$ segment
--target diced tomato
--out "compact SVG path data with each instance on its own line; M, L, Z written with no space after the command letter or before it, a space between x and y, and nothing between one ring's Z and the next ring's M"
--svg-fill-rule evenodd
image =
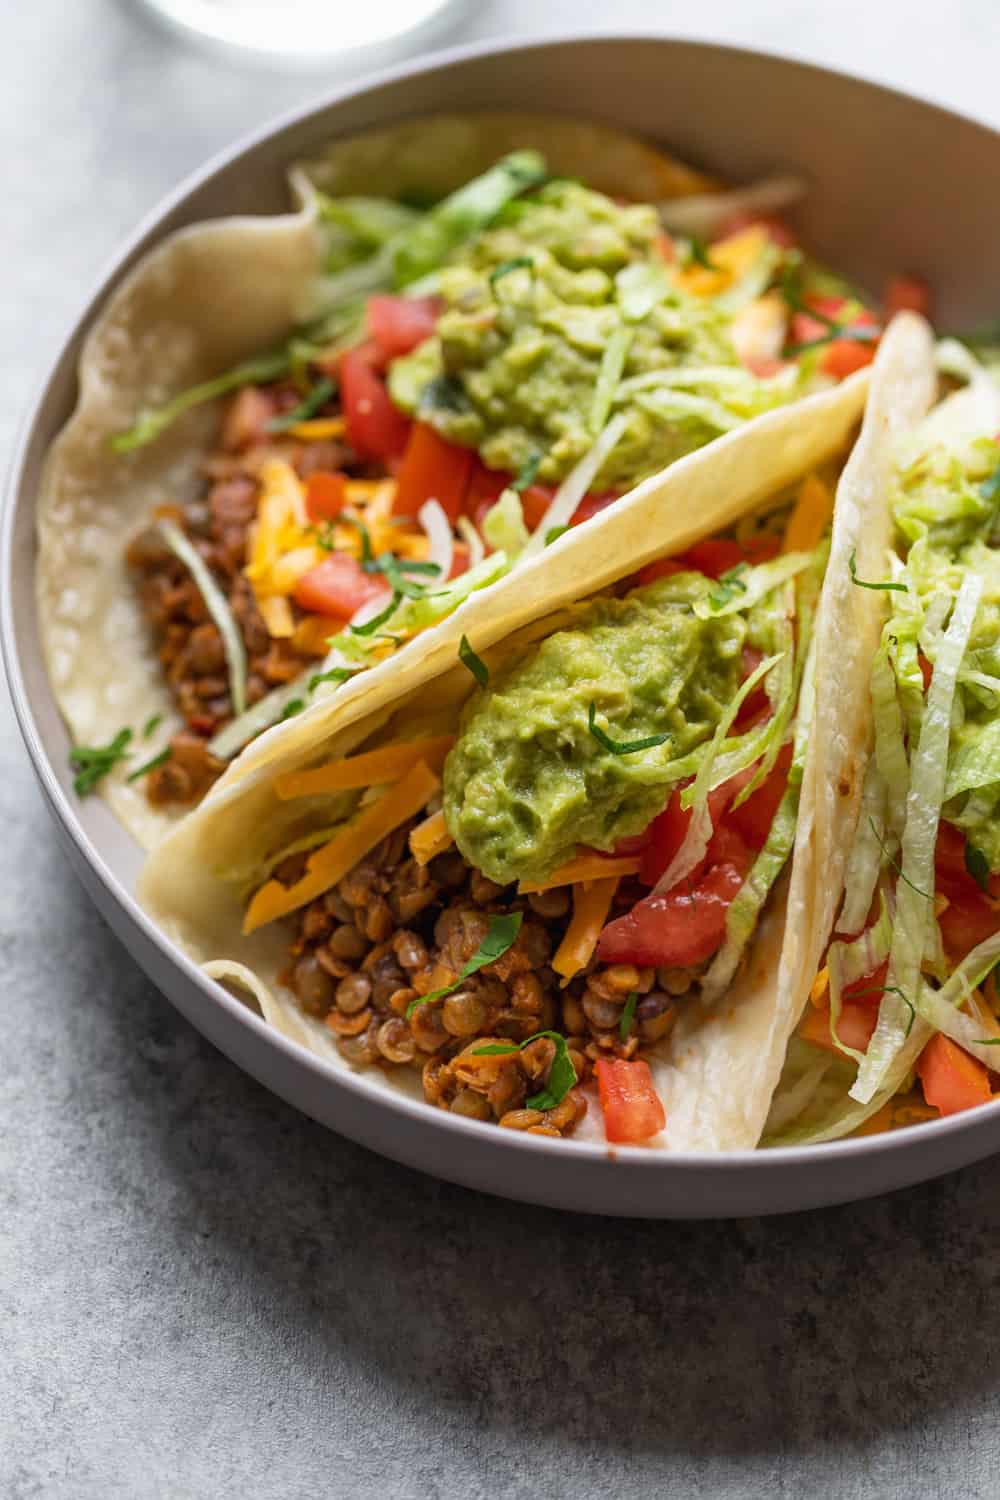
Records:
M977 1059L972 1057L945 1035L937 1033L926 1045L917 1063L916 1071L920 1077L926 1102L937 1109L942 1116L953 1114L989 1102L992 1096L987 1068Z
M675 558L659 559L643 568L636 575L637 586L644 586L652 583L661 578L670 576L688 570L682 560Z
M392 511L395 516L416 516L424 502L433 498L440 503L453 527L461 513L474 459L473 450L450 443L427 423L413 422L398 475Z
M749 846L756 851L762 849L770 832L777 810L786 789L793 747L789 744L782 747L772 770L762 783L740 807L730 807L726 815L728 823L735 827Z
M376 295L369 298L366 307L366 317L369 331L379 346L386 361L408 354L434 333L440 306L436 299L386 295Z
M495 502L504 489L510 482L510 474L488 468L474 455L473 465L466 492L465 503L465 513L477 521L481 508Z
M615 844L613 852L615 857L627 857L643 853L649 847L653 823L640 834L622 838Z
M360 346L341 355L338 367L341 392L348 437L356 453L361 457L385 461L398 458L405 450L411 426L409 419L394 406L383 381L373 367L373 352L369 346Z
M526 527L531 532L537 529L542 523L555 495L555 488L532 483L521 492L522 510Z
M948 907L938 917L944 947L949 957L956 961L963 958L977 946L1000 930L1000 913L978 888L972 894L966 889L959 889L944 881L939 881L939 890L949 901Z
M757 565L773 559L780 553L782 544L781 537L771 532L761 531L749 537L741 544L746 557L752 565Z
M333 552L299 579L293 591L295 602L307 612L321 614L345 621L351 619L361 606L380 595L389 596L384 580L377 580L364 572L356 559L347 553Z
M449 581L460 576L469 569L469 549L465 544L455 541L453 548L452 564L448 576Z
M875 356L878 340L862 341L835 338L822 349L819 364L823 372L837 379L841 379L871 363ZM806 313L796 312L791 321L790 342L794 345L804 344L827 337L831 331L827 323ZM808 298L808 305L827 318L839 320L847 301L840 297L817 297ZM868 309L862 309L852 316L848 326L853 329L869 328L878 331L878 321Z
M876 1006L848 1003L842 1005L837 1026L837 1036L843 1044L860 1052L866 1051L877 1024L878 1011ZM801 1039L839 1055L839 1051L830 1034L830 1012L828 1008L820 1009L809 1005L797 1032Z
M648 1064L642 1060L628 1060L613 1058L601 1058L594 1064L607 1140L617 1144L640 1143L663 1131L666 1121L663 1106L654 1086Z
M737 566L747 560L743 548L734 540L727 538L708 538L694 544L686 550L678 560L684 562L689 568L700 572L707 577L717 579Z
M922 677L924 694L926 694L930 687L933 675L933 666L922 652L918 652L918 659Z
M765 684L762 680L743 702L734 721L734 728L739 732L743 731L766 710L770 711L770 701L767 696ZM760 665L764 658L763 653L754 647L744 646L742 650L742 680L746 681Z
M681 807L679 787L672 792L664 810L655 818L646 831L647 844L641 848L642 856L640 879L646 885L653 886L666 870L684 842L693 812Z
M308 476L306 483L306 512L311 522L331 521L341 514L345 504L347 478L343 473L317 470Z
M727 910L743 883L745 873L727 862L711 868L694 884L687 881L660 895L651 895L638 902L629 913L609 923L602 931L597 946L598 957L603 961L633 963L641 966L688 967L709 958L724 940Z
M851 982L842 989L842 1001L869 1004L877 1009L880 1004L887 978L888 960L886 960L869 974Z
M574 527L589 520L606 509L621 497L619 491L606 490L601 492L588 493L580 503L570 519L570 525Z
M935 856L936 890L949 902L938 918L945 949L949 956L957 961L1000 929L1000 914L993 902L994 888L1000 886L996 876L991 876L991 892L988 898L968 871L965 863L966 841L964 833L943 820L939 825Z
M764 229L773 243L780 248L793 248L796 243L796 237L787 222L776 214L756 214L748 210L733 215L727 220L713 238L714 243L728 238L750 227L758 226Z
M734 867L744 879L752 864L754 857L753 852L740 832L728 818L718 823L709 842L706 854L706 867L711 869L718 865Z
M884 315L887 322L898 312L906 310L918 313L930 318L931 302L930 288L924 279L910 275L897 275L890 278L887 284L883 301Z

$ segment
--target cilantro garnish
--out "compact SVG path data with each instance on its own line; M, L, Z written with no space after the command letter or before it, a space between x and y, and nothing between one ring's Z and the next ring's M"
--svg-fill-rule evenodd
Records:
M630 742L618 741L612 738L596 724L596 707L593 701L589 704L588 717L588 729L591 734L605 750L614 755L619 756L657 747L667 742L672 737L667 733L649 736Z
M442 998L453 992L468 978L479 970L500 958L516 941L523 919L523 912L491 916L487 932L479 948L466 964L456 979L447 985L415 999L408 1006L406 1012L407 1019L419 1005Z
M485 688L489 681L489 670L487 666L472 648L465 634L463 634L460 642L458 655L461 662L465 665L481 688Z
M567 525L558 525L550 528L546 533L544 540L545 546L547 547L557 540L571 528Z
M967 839L964 846L964 862L966 870L983 892L989 894L990 863L983 850L974 845Z
M704 239L696 235L692 235L689 240L688 259L687 264L700 266L708 270L716 271L721 269L716 263L711 260L708 244Z
M164 714L160 713L154 713L146 722L142 730L142 738L149 738L155 731L163 721Z
M403 575L408 573L437 578L441 570L438 564L399 558L390 552L384 552L375 559L361 562L364 571L370 574L381 573L395 592L404 597L414 599L423 597L426 592L426 586L413 582Z
M153 757L127 776L127 781L131 783L148 774L167 762L172 756L172 748L168 745L160 753Z
M916 1011L913 1004L901 988L897 986L877 986L852 992L852 999L860 998L867 995L892 993L898 996L909 1009L910 1017L905 1034L905 1038L909 1037L913 1025L916 1018Z
M540 452L536 452L523 464L517 475L512 481L510 487L519 494L532 484L538 472L543 456Z
M880 336L879 328L844 323L805 302L798 289L794 271L787 271L782 278L780 290L782 296L791 310L805 315L826 328L827 332L817 338L786 346L784 352L786 356L794 356L816 348L824 347L836 340L861 343L875 343Z
M336 519L341 523L355 528L359 533L361 541L361 553L359 561L364 571L371 571L373 562L373 552L369 530L363 522L354 517L341 513ZM320 545L326 545L321 539Z
M710 591L708 595L708 602L715 609L721 609L740 593L745 593L747 588L746 583L742 581L741 575L747 571L748 566L747 562L740 562L732 568L723 573L718 580L718 586Z
M510 1055L522 1050L532 1042L543 1037L553 1040L556 1050L547 1083L541 1092L525 1100L527 1108L544 1111L557 1107L577 1081L576 1071L569 1056L566 1038L554 1031L541 1031L533 1035L520 1044L493 1043L474 1049L473 1055Z
M855 586L878 591L884 591L907 592L907 586L901 583L885 582L874 582L862 580L857 576L856 561L856 549L852 549L848 564L851 581Z
M287 412L271 419L265 425L265 430L270 433L279 433L287 430L293 426L310 419L331 399L335 390L335 383L328 377L322 377L298 404Z
M497 281L514 271L524 268L532 269L534 263L531 257L524 255L510 258L497 265L490 273L488 279L491 286L495 285Z
M75 793L81 797L89 795L118 762L126 758L127 747L132 738L132 729L123 727L107 745L98 747L75 746L69 752L69 764L76 773L73 784Z
M283 722L301 712L305 707L305 701L300 698L293 698L286 703L280 717L279 722Z
M892 857L884 840L880 834L874 819L870 815L868 820L881 851L890 866L904 882L917 894L928 900L933 900L933 896L916 886L903 872L900 864Z
M619 1024L619 1035L622 1042L627 1040L636 1011L638 1000L638 993L634 991L628 994Z
M380 626L386 622L395 611L401 602L403 596L401 592L394 590L390 602L382 612L361 625L353 625L349 627L351 633L363 636L373 636Z
M320 684L329 682L339 685L353 676L360 669L352 668L338 667L324 673L316 674L309 679L308 690L312 694Z

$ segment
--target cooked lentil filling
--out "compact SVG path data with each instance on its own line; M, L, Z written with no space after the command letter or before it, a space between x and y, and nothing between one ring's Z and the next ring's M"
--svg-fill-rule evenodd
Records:
M563 989L549 962L569 923L573 903L569 886L518 897L515 886L500 887L469 867L458 852L452 849L421 867L408 853L412 821L393 832L332 889L298 913L290 967L281 978L294 990L305 1012L323 1020L335 1035L340 1052L351 1065L420 1068L425 1099L444 1110L536 1134L569 1135L586 1113L586 1099L578 1085L553 1109L527 1109L526 1102L544 1087L555 1056L555 1042L539 1036L522 1050L503 1055L476 1053L490 1042L522 1043L546 1030L564 1035L579 1084L586 1083L599 1057L630 1058L667 1035L675 1019L678 1000L692 989L700 970L660 970L592 961ZM420 995L453 982L483 941L492 915L522 911L521 929L511 948L445 996L407 1009ZM286 859L275 874L289 885L302 873L306 855ZM622 881L613 911L629 910L641 892ZM626 1001L633 992L638 999L624 1039L621 1032Z
M267 387L246 386L230 400L222 422L219 445L202 463L203 489L194 501L169 511L197 548L224 591L243 639L248 659L247 703L252 705L276 687L292 681L315 656L297 650L291 639L271 637L259 612L245 571L248 532L257 515L260 469L268 459L284 459L303 480L313 472L334 470L364 477L367 471L344 442L326 440L301 442L267 433L267 422L293 408L302 399L292 384L281 383ZM136 575L141 603L157 647L159 660L176 707L187 726L170 740L171 756L145 778L146 795L153 804L191 804L201 799L226 766L208 750L208 740L233 717L223 642L195 582L154 526L138 535L127 549L127 563ZM292 602L294 621L304 613ZM323 409L324 416L336 413L332 403Z

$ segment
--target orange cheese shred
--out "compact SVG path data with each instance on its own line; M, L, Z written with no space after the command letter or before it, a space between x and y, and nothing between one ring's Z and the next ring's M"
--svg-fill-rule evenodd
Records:
M810 473L802 482L799 488L795 504L786 529L782 550L786 553L801 551L812 551L820 542L832 516L833 496L828 486L815 475Z
M450 736L437 736L389 745L309 770L288 773L275 779L275 791L280 800L289 800L309 795L375 786L400 780L419 761L438 772L455 740Z
M594 853L585 853L576 856L552 873L547 879L535 882L522 880L518 887L519 894L537 893L563 885L599 881L612 878L616 879L637 874L642 864L638 856L605 856Z
M819 972L810 990L810 1002L819 1009L828 1009L829 1007L826 997L829 984L829 973L828 968L824 967Z
M258 609L270 636L274 638L287 638L293 635L295 627L288 599L281 595L272 595L257 599Z
M409 843L411 852L418 865L425 866L436 856L446 851L453 843L453 838L447 827L443 810L438 810L413 829L410 835Z
M590 960L607 917L619 880L618 876L576 884L573 894L573 915L563 939L552 960L552 967L565 983L584 968Z
M399 781L374 802L361 810L355 818L308 858L304 875L289 888L273 878L257 891L250 903L244 919L243 932L248 934L310 902L330 889L384 838L402 823L420 811L440 786L440 778L421 760Z
M302 421L295 424L289 429L290 434L297 439L305 441L316 441L340 438L346 431L346 422L343 416L328 418L319 418Z

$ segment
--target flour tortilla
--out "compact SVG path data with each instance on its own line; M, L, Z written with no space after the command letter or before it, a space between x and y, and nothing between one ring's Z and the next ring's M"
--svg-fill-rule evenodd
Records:
M896 437L917 424L933 404L936 386L932 333L925 321L912 314L901 314L889 327L876 358L862 431L838 485L828 568L816 617L816 711L805 764L783 935L777 926L761 930L751 966L761 968L761 982L739 997L732 994L708 1017L691 1011L683 1018L674 1037L670 1065L660 1073L669 1143L693 1150L714 1151L754 1147L760 1139L791 1035L797 1026L831 934L858 817L873 731L868 680L887 605L884 592L854 586L848 566L853 553L860 578L884 577L891 527L889 472Z
M393 715L405 715L411 727L417 710L430 729L442 715L452 721L475 682L457 657L462 634L491 666L560 626L565 609L668 552L681 552L699 537L721 530L845 448L861 412L868 380L866 372L791 409L777 410L681 460L581 528L566 534L510 580L467 601L455 615L417 640L405 659L385 662L345 689L252 743L193 814L168 837L146 863L139 895L152 916L196 961L213 964L208 972L248 989L268 1022L339 1069L347 1068L327 1028L303 1013L276 978L287 957L287 937L277 923L246 937L240 932L245 900L270 857L314 826L322 804L277 801L272 791L274 776L350 754L378 731L391 732ZM727 998L740 997L740 1014L773 1004L776 958L781 938L781 892L764 922L750 962ZM707 1108L722 1113L727 1084L707 1051L700 1061L708 1075ZM390 1076L371 1069L372 1082L388 1087L413 1085L403 1069ZM669 1128L655 1144L681 1150L689 1145L687 1132ZM729 1121L717 1140L704 1149L723 1149ZM672 1065L655 1063L663 1079Z
M132 425L138 413L281 343L313 305L323 261L314 185L334 194L447 194L515 147L534 146L543 152L553 173L583 177L605 191L647 201L713 190L714 182L655 148L608 127L558 117L497 112L415 119L335 143L289 173L299 212L268 218L232 218L179 230L146 255L109 298L86 340L80 362L77 408L50 451L39 492L36 594L43 647L54 694L76 744L103 745L124 725L137 730L156 714L163 722L133 764L155 755L179 725L123 555L126 546L158 504L187 500L199 489L198 465L217 428L219 403L194 408L152 443L125 456L113 453L109 439ZM150 807L140 783L128 785L126 764L106 778L100 789L144 848L153 848L179 814Z

